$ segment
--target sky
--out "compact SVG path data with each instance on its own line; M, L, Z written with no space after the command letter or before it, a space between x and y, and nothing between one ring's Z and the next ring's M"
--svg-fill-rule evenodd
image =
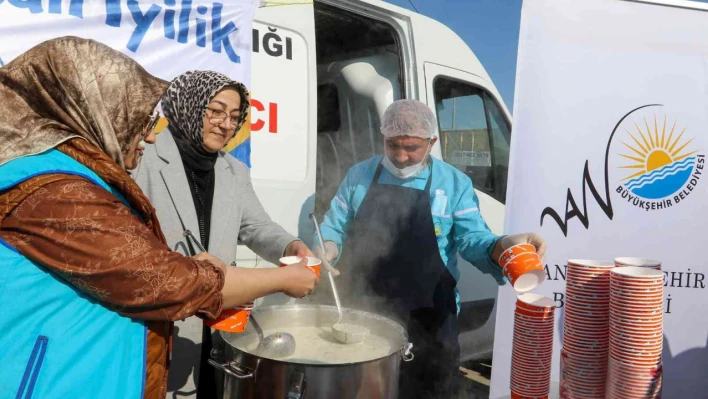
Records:
M410 0L417 9L419 13L425 15L445 24L459 35L475 53L482 63L499 91L509 111L513 110L513 100L520 17L522 0ZM390 3L413 10L409 0L384 0ZM700 2L708 3L708 0L700 0Z

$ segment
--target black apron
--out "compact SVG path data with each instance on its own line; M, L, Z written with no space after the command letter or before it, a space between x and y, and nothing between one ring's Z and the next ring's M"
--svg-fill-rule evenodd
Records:
M378 183L383 164L379 164L372 183L350 227L340 262L343 296L348 304L391 317L406 326L415 357L413 361L402 363L399 387L399 398L451 398L457 395L459 372L459 354L457 310L455 291L456 281L441 259L431 212L430 193L432 169L424 190Z

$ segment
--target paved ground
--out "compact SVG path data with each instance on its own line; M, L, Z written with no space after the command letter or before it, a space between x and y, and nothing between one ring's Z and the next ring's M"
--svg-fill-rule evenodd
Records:
M491 372L491 362L474 362L463 365L460 369L461 373L461 388L458 397L454 399L489 399L489 388Z

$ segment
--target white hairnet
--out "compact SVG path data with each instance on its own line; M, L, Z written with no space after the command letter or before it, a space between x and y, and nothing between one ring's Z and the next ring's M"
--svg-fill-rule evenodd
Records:
M408 99L404 99L393 102L384 113L381 128L381 133L386 137L410 136L428 139L434 136L436 129L436 120L433 111L424 103L416 100Z

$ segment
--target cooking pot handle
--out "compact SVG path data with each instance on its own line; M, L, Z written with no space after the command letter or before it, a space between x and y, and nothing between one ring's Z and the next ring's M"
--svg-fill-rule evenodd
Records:
M224 364L220 364L212 359L208 359L208 363L215 368L224 372L225 373L238 379L248 379L254 377L254 371L249 370L247 369L243 370L240 368L244 367L234 362L229 362Z
M409 362L413 360L414 359L414 355L411 350L413 346L413 344L411 343L407 343L401 350L401 356L403 361L405 362Z
M294 371L292 379L290 389L285 399L301 399L304 397L304 393L306 385L306 381L304 372L300 371Z

